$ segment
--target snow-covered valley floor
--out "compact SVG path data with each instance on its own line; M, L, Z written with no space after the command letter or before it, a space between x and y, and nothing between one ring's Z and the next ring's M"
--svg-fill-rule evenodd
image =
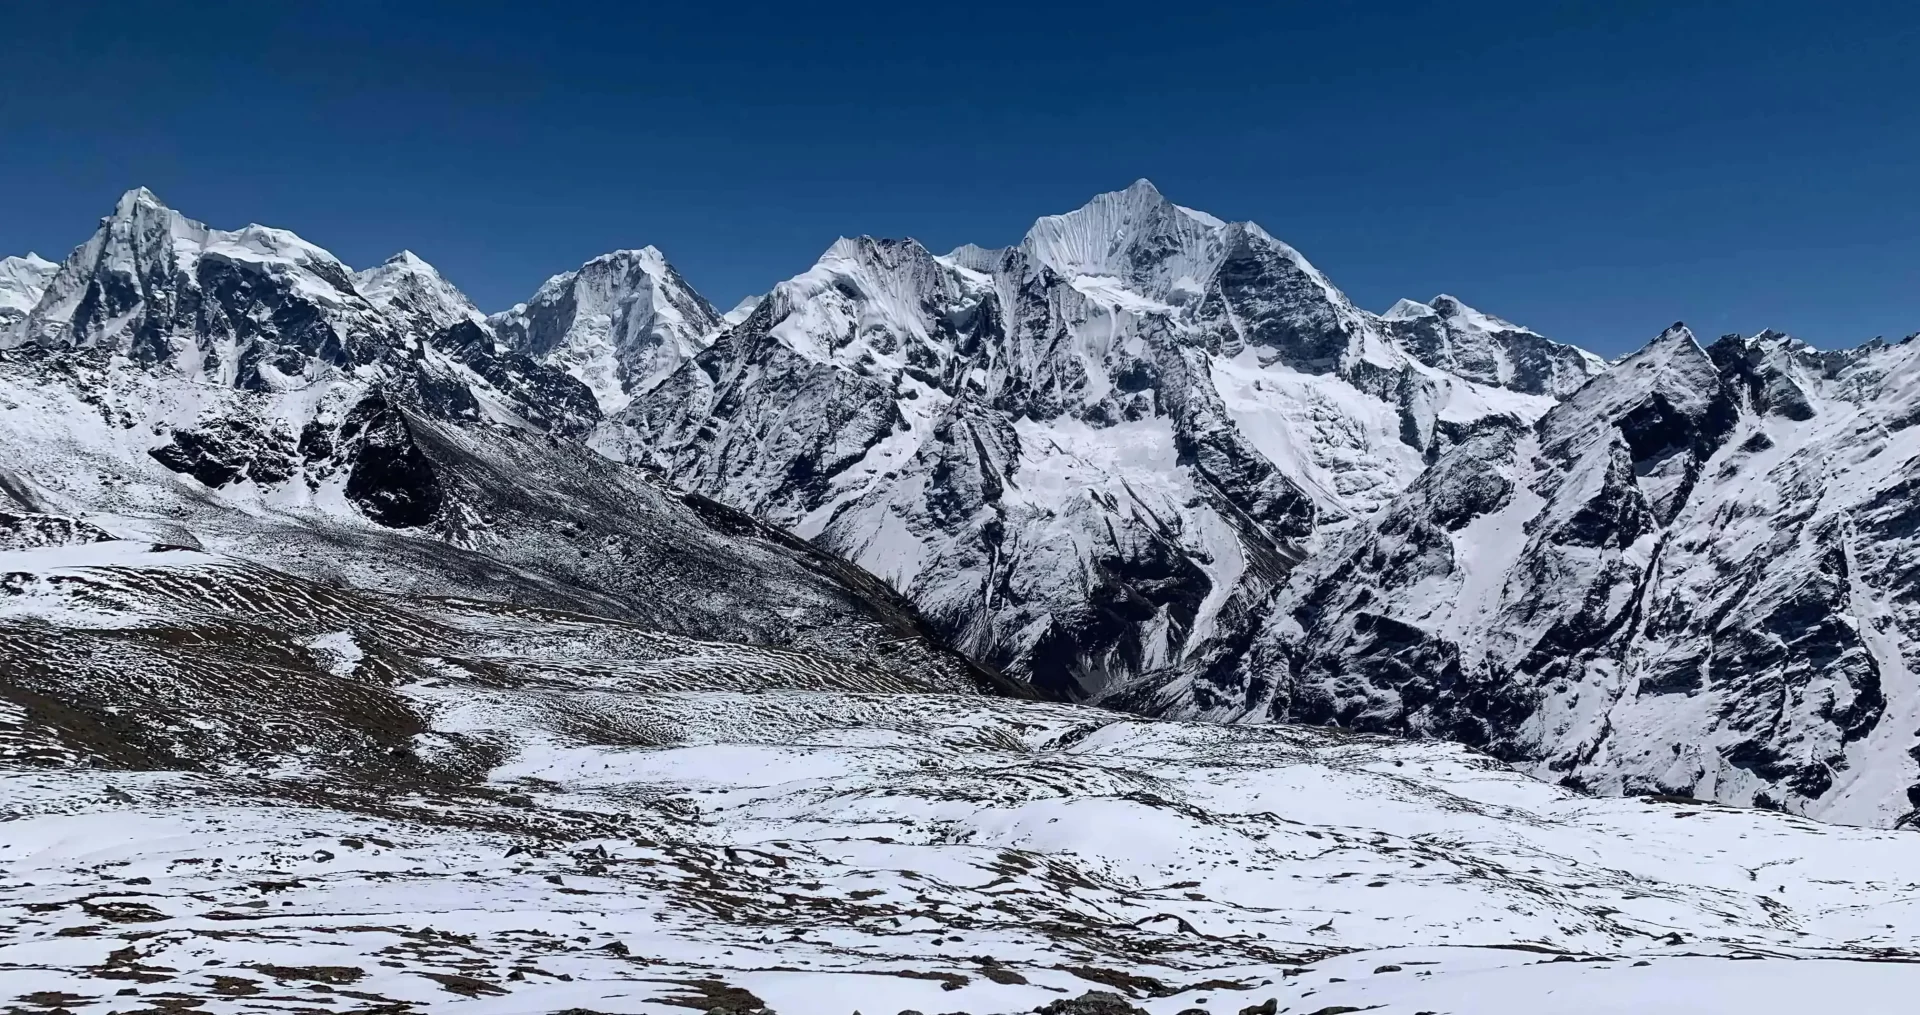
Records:
M1920 837L1685 801L1585 798L1524 778L1461 748L1304 729L1142 721L1095 709L961 696L792 691L623 693L546 687L535 693L438 682L401 688L447 734L492 737L503 761L475 785L387 793L319 775L229 776L14 768L0 771L0 1010L19 1012L550 1012L1015 1013L1110 991L1108 1007L1054 1006L1059 1013L1237 1011L1430 1013L1907 1011L1920 986Z

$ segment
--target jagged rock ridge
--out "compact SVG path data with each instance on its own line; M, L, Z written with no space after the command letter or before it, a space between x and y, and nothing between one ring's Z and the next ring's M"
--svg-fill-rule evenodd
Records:
M868 631L919 630L1052 691L1157 714L1239 721L1293 720L1462 739L1553 780L1592 790L1696 795L1889 825L1920 804L1920 696L1913 680L1913 348L1908 342L1823 353L1775 332L1701 345L1679 327L1614 366L1441 296L1377 316L1358 309L1297 252L1258 228L1175 206L1144 182L1036 224L1021 244L934 254L912 240L842 239L809 271L719 316L651 248L608 255L549 282L532 301L491 319L410 253L359 274L281 229L210 230L134 190L64 264L14 257L2 265L10 453L0 487L16 516L135 518L153 538L261 554L298 572L317 525L367 579L401 545L411 581L591 612L643 612L676 633L820 650L870 665L890 638L831 634L844 617L886 617ZM662 530L667 561L700 532L776 544L837 588L821 625L800 624L759 600L761 564L714 563L750 576L692 614L662 607L694 586L651 586L615 565L575 568L636 527ZM953 687L992 678L954 678L934 645L926 663ZM687 492L661 495L648 466Z
M656 475L597 456L578 439L602 419L591 389L571 376L502 344L462 294L410 253L358 275L291 233L254 226L233 233L207 228L135 190L51 276L0 366L0 523L13 543L83 532L120 544L183 548L212 556L189 563L212 599L151 621L188 639L127 654L92 624L54 639L0 636L0 708L24 707L27 725L84 754L91 734L72 732L71 720L148 708L152 685L115 683L116 666L288 688L322 678L297 647L265 647L325 633L228 615L266 567L276 583L322 583L367 609L340 637L383 640L419 680L457 654L495 676L521 666L464 637L520 624L520 611L561 611L583 630L645 630L713 661L701 665L709 684L725 665L814 685L1026 692L948 651L910 606L872 577L789 535L665 486ZM585 634L548 645L537 666L587 666L609 676L660 669L658 651L639 657ZM248 637L265 653L222 662L224 677L208 677L194 644L225 640L205 627L258 626ZM395 595L436 616L448 597L466 599L463 635L431 624L379 629ZM24 579L0 596L43 623L36 601L67 586ZM58 685L75 658L89 658L93 684ZM174 588L169 560L129 588Z
M1230 223L1173 204L1144 180L1071 213L1040 219L1019 246L995 250L970 246L939 257L912 240L841 239L810 271L776 287L750 314L603 426L594 443L608 454L657 464L676 481L800 532L889 580L974 655L1065 693L1085 695L1167 666L1216 664L1248 634L1251 609L1292 563L1400 492L1438 452L1480 419L1532 420L1553 403L1547 395L1495 386L1515 382L1555 394L1533 374L1491 372L1483 385L1420 361L1385 320L1357 308L1297 252L1250 223ZM1536 337L1513 328L1498 339L1522 346Z
M1207 679L1176 678L1129 698L1133 708L1230 720L1306 721L1458 739L1485 748L1544 778L1602 792L1666 793L1769 806L1860 824L1909 823L1920 804L1920 685L1916 685L1914 469L1920 462L1912 405L1920 380L1914 345L1874 343L1844 354L1821 353L1779 333L1726 337L1704 348L1678 325L1581 388L1533 425L1492 425L1452 448L1382 512L1289 576L1263 608L1264 627L1244 659Z
M1602 358L1573 346L1554 342L1532 331L1468 307L1452 296L1442 294L1425 303L1402 299L1381 316L1385 326L1401 345L1424 362L1443 368L1468 379L1530 393L1565 398L1607 367Z

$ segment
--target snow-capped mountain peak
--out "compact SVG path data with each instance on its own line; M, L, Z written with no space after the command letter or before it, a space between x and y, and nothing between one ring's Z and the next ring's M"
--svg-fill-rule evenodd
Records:
M0 259L0 277L10 277L19 272L36 273L49 276L58 269L58 263L47 259L30 250L25 256L8 256Z
M1437 317L1439 312L1429 304L1405 298L1401 298L1381 316L1383 320L1393 322L1414 320Z
M1676 322L1652 341L1574 393L1541 420L1539 427L1541 447L1550 455L1572 462L1595 447L1621 445L1642 487L1662 516L1670 516L1695 480L1701 467L1733 427L1738 406L1719 368L1684 324Z
M1232 223L1174 204L1144 180L1066 213L1039 219L1015 248L960 247L940 257L913 239L840 238L807 271L780 284L740 323L595 435L606 454L653 462L693 489L790 527L886 578L979 657L1063 691L1088 694L1152 668L1181 664L1244 629L1249 607L1305 546L1369 513L1418 475L1428 455L1486 416L1532 422L1552 399L1485 388L1414 360L1296 250L1251 223Z
M428 262L409 249L403 249L385 260L381 266L390 270L405 270L438 276L438 271ZM361 276L378 268L356 273Z
M655 385L711 341L722 325L720 314L684 280L656 247L648 246L601 254L575 270L551 277L530 300L487 319L504 345L569 373L589 386L604 412L618 411L637 393Z
M469 301L420 258L407 252L356 276L327 251L283 229L254 225L235 230L217 230L165 206L150 191L138 188L125 194L92 236L62 263L12 340L52 350L86 349L84 358L127 357L157 401L207 399L207 426L179 419L174 444L149 449L167 466L217 488L249 475L287 480L296 469L285 431L247 417L244 393L289 396L295 432L337 423L344 398L399 399L407 409L447 419L559 434L581 433L601 420L591 394L572 377L500 350ZM316 445L306 450L323 459L329 452Z
M235 230L214 229L175 210L144 186L125 192L102 224L109 256L145 253L143 246L166 240L183 266L203 254L211 253L226 258L316 271L332 287L347 269L332 253L288 230L252 223Z
M433 266L410 251L404 250L377 266L354 274L353 280L357 290L383 312L403 323L413 335L425 337L467 320L485 328L487 320L466 295L446 280Z
M1706 397L1703 393L1717 387L1719 377L1710 358L1689 327L1676 321L1645 346L1620 360L1612 374L1596 390L1620 389L1629 386L1630 380L1640 382L1631 386L1646 388L1691 402Z
M1420 361L1474 381L1531 394L1565 397L1607 368L1604 359L1578 348L1548 339L1534 331L1476 309L1445 293L1425 303L1402 298L1377 319L1396 344Z
M731 327L736 326L745 320L765 297L765 293L748 295L735 304L733 308L721 316L720 321L722 327Z
M346 268L331 253L287 231L254 224L232 231L211 228L166 206L149 189L137 188L124 194L90 239L72 252L48 284L42 298L20 327L19 340L45 345L103 348L229 386L273 387L327 368L348 369L374 361L392 344L392 326L355 288Z
M123 193L116 203L112 213L112 217L129 217L142 208L164 211L171 211L158 197L155 193L145 186L138 186Z
M837 359L850 363L881 358L897 364L910 346L922 349L918 355L945 358L953 352L928 345L939 323L929 317L929 309L962 299L970 291L977 297L986 287L985 281L944 264L923 245L912 238L897 240L861 236L836 239L810 270L777 286L768 297L773 304L771 337L804 356L824 362Z
M30 252L23 257L11 256L0 259L0 349L10 345L17 330L42 297L47 286L59 269L59 265Z
M957 266L972 271L983 273L991 273L1003 260L1012 247L989 248L969 243L955 248L944 255L943 259Z
M1719 368L1686 324L1677 321L1646 346L1620 360L1615 367L1567 400L1560 415L1571 415L1584 409L1615 417L1618 411L1610 408L1627 400L1656 398L1683 413L1707 413L1712 404L1727 397L1727 384Z
M1039 218L1021 243L1034 261L1069 279L1089 276L1114 279L1141 295L1164 300L1177 288L1196 288L1211 275L1225 254L1227 225L1217 218L1172 204L1147 180L1141 179L1122 191L1101 194L1076 211Z
M1490 332L1495 331L1520 331L1537 334L1528 329L1470 307L1451 295L1443 293L1432 298L1429 303L1442 316L1457 322L1462 326Z

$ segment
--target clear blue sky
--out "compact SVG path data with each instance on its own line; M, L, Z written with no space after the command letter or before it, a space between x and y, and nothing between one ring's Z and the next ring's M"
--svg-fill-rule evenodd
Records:
M526 296L545 277L614 247L657 244L712 301L723 306L805 269L838 234L914 235L932 247L1015 242L1033 219L1147 176L1175 201L1262 225L1301 249L1365 307L1448 291L1477 306L1610 355L1635 347L1678 318L1707 336L1774 326L1829 347L1920 330L1920 15L1911 3L1425 3L1203 4L905 3L435 4L249 3L11 5L0 22L0 251L64 256L124 189L144 184L193 217L231 228L253 220L293 229L359 267L411 247L492 311Z

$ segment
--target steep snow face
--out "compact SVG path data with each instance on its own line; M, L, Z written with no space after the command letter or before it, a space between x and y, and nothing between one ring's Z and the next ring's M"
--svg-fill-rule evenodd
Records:
M746 296L730 310L720 317L719 324L721 328L729 328L737 325L745 321L766 294Z
M651 388L711 342L723 322L717 311L688 285L658 250L650 246L635 250L623 250L596 257L577 270L552 277L528 301L487 319L504 346L567 372L591 388L602 410L611 413L625 406L634 395Z
M1035 262L1068 279L1113 280L1120 290L1163 301L1199 296L1225 256L1228 229L1221 220L1169 203L1150 182L1142 179L1120 192L1099 195L1077 211L1038 219L1020 247Z
M977 308L990 291L986 282L940 262L917 241L882 241L866 237L838 240L810 271L778 286L766 297L769 316L780 319L767 332L771 339L809 361L838 365L868 372L915 363L931 364L951 357L951 338L942 320L930 319L930 310L965 315Z
M939 257L912 240L841 239L807 272L779 285L715 343L637 399L594 438L606 454L654 463L685 485L807 535L889 580L971 653L1068 694L1087 694L1162 667L1218 665L1246 633L1250 609L1294 560L1403 490L1437 451L1489 415L1530 422L1554 403L1549 397L1477 384L1411 357L1297 252L1249 223L1231 224L1170 203L1144 180L1068 214L1042 218L1015 248L963 247Z
M1262 631L1231 673L1167 681L1124 702L1149 711L1249 720L1289 719L1456 738L1485 748L1542 777L1604 792L1676 794L1777 807L1839 821L1885 825L1911 821L1920 801L1920 619L1911 590L1917 564L1913 470L1920 459L1912 406L1920 384L1914 344L1872 345L1844 354L1819 353L1783 335L1729 336L1704 349L1678 325L1583 387L1531 426L1482 422L1378 514L1293 572L1265 605Z
M402 251L376 267L352 275L356 289L377 308L415 335L431 335L466 321L486 327L486 318L463 293L442 277L434 267L410 251Z
M372 364L398 343L394 325L356 290L346 268L324 250L286 231L254 225L235 231L214 230L164 206L150 191L128 191L90 239L66 259L21 327L19 340L44 346L103 349L218 384L262 390L312 380L328 369L350 371Z
M944 259L956 266L977 272L991 274L1011 248L987 248L972 244L965 244L947 253Z
M0 258L0 349L13 344L16 333L34 307L38 304L48 284L57 272L60 265L30 253L24 257L12 257Z
M1476 382L1531 394L1563 398L1606 369L1605 361L1589 352L1548 339L1532 331L1469 307L1444 293L1425 304L1403 299L1380 318L1385 329L1403 348L1422 361Z

